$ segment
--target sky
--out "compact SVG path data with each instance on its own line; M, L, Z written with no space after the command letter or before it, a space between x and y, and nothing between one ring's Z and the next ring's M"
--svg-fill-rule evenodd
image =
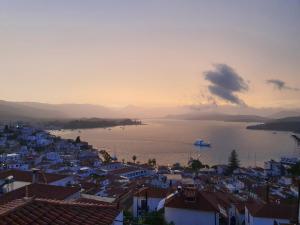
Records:
M257 107L285 107L289 108L300 107L300 0L229 0L225 1L207 0L111 0L107 1L95 0L45 0L41 1L31 0L0 0L0 99L11 101L33 101L51 103L88 103L109 106L137 105L142 106L170 106L203 104L238 105Z

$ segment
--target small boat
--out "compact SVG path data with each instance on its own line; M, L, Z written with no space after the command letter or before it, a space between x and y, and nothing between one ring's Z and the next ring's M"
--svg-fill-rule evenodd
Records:
M195 146L204 147L209 147L212 145L209 143L207 143L200 139L199 139L195 141L194 144Z

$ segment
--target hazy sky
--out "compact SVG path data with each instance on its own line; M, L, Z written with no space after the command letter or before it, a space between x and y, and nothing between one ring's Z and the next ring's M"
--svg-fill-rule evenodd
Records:
M136 105L180 105L213 102L220 104L228 103L228 99L235 99L235 103L259 107L268 106L300 107L300 5L300 0L229 0L223 1L205 0L118 0L96 1L84 0L40 0L0 0L0 99L19 101L36 101L52 103L89 103L118 106L131 104ZM207 73L215 75L222 80L228 77L218 65L233 71L235 75L230 78L241 78L244 86L239 89L232 89L228 92L227 88L211 77L205 77ZM227 97L222 99L224 93Z

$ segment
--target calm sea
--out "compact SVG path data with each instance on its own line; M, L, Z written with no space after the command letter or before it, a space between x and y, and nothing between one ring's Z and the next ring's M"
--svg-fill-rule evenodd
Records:
M264 161L271 159L279 159L283 155L289 155L297 153L295 149L296 145L288 132L259 131L246 129L247 123L239 123L212 121L162 120L142 120L148 125L137 126L115 127L110 129L106 128L56 131L51 133L62 137L75 139L79 135L83 141L88 142L98 149L105 149L120 160L124 159L130 161L133 155L137 155L137 161L146 162L150 158L156 158L158 164L171 164L178 162L185 165L190 157L198 158L203 162L210 165L227 163L229 154L234 148L238 152L241 164L247 166L262 166ZM194 141L199 138L211 143L212 148L198 148L193 145Z

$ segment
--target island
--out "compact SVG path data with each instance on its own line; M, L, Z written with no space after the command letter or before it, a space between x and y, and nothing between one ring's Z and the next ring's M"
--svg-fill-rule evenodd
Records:
M278 119L270 121L265 123L254 125L248 126L247 129L259 130L263 130L282 131L287 131L296 133L300 133L300 117L285 117L287 118Z
M84 118L80 119L70 119L47 121L44 122L43 125L46 129L52 130L65 129L80 129L99 128L105 128L118 126L137 125L142 125L142 121L135 119L127 119L129 118L122 119L92 118Z

